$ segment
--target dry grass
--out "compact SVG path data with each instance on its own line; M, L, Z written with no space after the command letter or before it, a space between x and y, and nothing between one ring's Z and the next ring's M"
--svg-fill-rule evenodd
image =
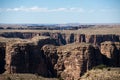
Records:
M92 34L120 34L120 27L116 27L108 28L109 27L105 28L106 27L101 28L97 28L93 27L95 28L91 28L83 29L84 30L80 29L78 33L81 32L81 33Z
M6 32L29 32L27 33L32 32L39 33L44 32L57 33L57 32L69 34L71 33L80 34L120 34L120 27L95 27L91 28L88 28L76 30L0 30L0 34Z
M91 70L86 73L85 72L85 76L84 74L80 80L120 80L120 68L105 68L103 69L99 69Z
M46 78L33 74L3 74L1 75L0 76L0 80L59 80L56 78Z

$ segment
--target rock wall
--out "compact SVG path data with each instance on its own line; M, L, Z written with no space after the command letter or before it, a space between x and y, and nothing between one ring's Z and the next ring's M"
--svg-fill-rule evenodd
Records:
M13 43L8 43L6 46L6 72L9 73L23 73L27 72L25 73L29 72L29 55L31 55L31 53L30 52L32 51L30 51L32 46L30 43L15 42Z
M101 52L103 55L103 59L104 61L103 60L104 64L106 64L107 65L116 67L120 67L120 42L115 42L108 41L101 43Z
M100 34L84 34L72 33L58 32L45 32L41 31L43 32L5 32L0 34L0 36L6 37L9 38L14 38L12 37L17 38L29 39L35 37L36 35L43 36L48 36L52 38L56 39L56 40L59 44L60 45L64 45L70 43L77 42L81 42L92 43L96 45L100 45L100 43L106 41L110 41L119 42L120 40L120 35L114 34L102 34L104 35Z
M44 45L41 50L44 54L45 56L45 60L47 64L48 69L51 74L51 77L57 77L57 73L55 69L54 68L55 64L57 63L58 57L57 51L57 47L53 45Z
M67 45L66 45L58 48L58 54L59 56L57 64L56 63L55 68L57 71L57 75L62 77L65 80L78 80L82 74L83 75L87 70L89 70L93 67L97 65L96 63L98 63L95 57L96 53L95 49L92 45L85 43L75 43ZM99 53L98 54L99 56Z
M3 42L0 42L0 74L4 72L5 70L4 66L5 68L5 59L4 61L5 57L5 45L7 45Z
M52 64L52 65L51 69L56 72L57 77L62 77L62 79L67 80L76 80L80 79L81 76L86 72L96 66L102 64L109 66L116 67L120 67L119 65L120 63L119 55L120 53L120 45L119 47L120 43L118 42L113 42L108 41L101 43L101 47L100 48L94 45L92 45L88 43L75 43L69 44L62 46L57 47L49 45L47 45L43 46L43 50L45 54L46 54L48 59L47 60L51 61L48 63ZM111 59L110 62L107 62L106 58L107 59L109 58ZM115 45L113 49L110 48L112 47L108 45ZM108 46L103 46L107 44ZM52 62L52 61L54 61L53 65ZM113 55L115 56L110 56ZM54 54L54 58L53 56Z
M42 36L38 36L36 37L35 37L29 40L28 38L28 40L24 39L23 40L19 39L15 39L11 38L13 39L8 38L10 39L1 38L1 40L5 41L5 42L6 45L4 47L1 41L0 46L0 50L1 54L0 56L0 60L2 65L0 65L2 70L5 70L0 72L3 73L5 71L7 73L32 73L36 74L35 73L43 76L48 77L52 75L50 71L48 70L48 66L46 60L46 58L41 49L45 44L50 44L57 45L54 39L47 37ZM6 63L4 63L3 65L4 59ZM4 57L3 55L4 53Z
M81 43L78 42L74 43L73 42L78 40L74 38L79 35L76 35L73 37L74 34L68 36L72 38L68 38L65 34L63 35L58 36L58 34L54 34L57 36L51 36L55 38L53 38L42 36L37 36L30 39L22 39L10 38L4 39L6 38L0 38L0 73L4 73L4 71L7 73L31 73L40 75L46 77L60 77L65 80L77 80L87 71L91 69L95 66L97 65L104 64L108 66L119 67L120 67L120 42L114 42L108 41L101 43L101 47L88 43L94 39L89 37L91 36L87 36L88 40L87 44L86 42L83 43L82 41L84 41L84 38L80 38L79 40L81 40ZM57 46L59 45L56 39L58 39L59 42L61 36L63 40L64 38L68 40L68 44L70 42L72 42L72 44L63 45L61 46ZM82 35L80 36L84 37L86 36Z

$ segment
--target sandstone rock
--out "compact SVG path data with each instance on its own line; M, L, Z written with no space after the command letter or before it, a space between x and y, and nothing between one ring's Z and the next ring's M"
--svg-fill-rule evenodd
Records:
M36 36L31 39L34 43L34 44L39 46L41 49L43 45L48 44L58 45L58 44L55 39L51 38L47 36Z
M37 32L39 33L24 33L24 36L31 38L31 39L8 38L0 38L0 73L2 73L6 70L7 73L29 73L38 74L45 77L61 77L65 80L77 80L87 71L91 69L95 66L103 63L106 65L111 66L120 67L120 42L111 42L109 41L103 42L104 40L119 41L119 39L113 35L93 35L77 34L71 33L67 34L63 33L49 33L45 32L41 33ZM64 46L54 46L56 45L62 45ZM32 37L36 35L38 35L36 37ZM40 35L46 35L44 36L39 36ZM73 44L68 44L68 43L72 43ZM101 48L100 45L99 45L101 42ZM67 44L67 45L63 45L65 44ZM89 44L92 43L94 44Z
M6 73L34 73L44 76L48 77L52 75L51 74L48 69L48 66L46 61L46 57L44 53L42 52L41 48L46 44L51 44L56 45L56 41L55 43L54 39L48 37L38 36L30 40L26 39L21 39L11 38L7 39L3 38L0 40L4 40L5 44L6 44L5 47L5 58L6 64L3 65L5 65ZM0 48L1 51L3 49L1 48ZM3 58L2 60L4 60Z
M99 64L101 64L101 59L100 55L101 56L98 48L93 46L89 44L83 43L72 43L74 44L70 44L63 46L58 47L51 45L44 45L42 48L42 50L46 57L47 64L49 68L48 67L49 72L50 72L56 76L61 77L66 80L70 80L74 79L75 80L79 79L81 75L83 75L86 71Z
M55 68L57 71L58 76L61 76L63 79L68 80L78 80L80 77L82 75L88 70L92 68L92 67L96 65L96 61L94 47L92 45L84 43L72 43L74 44L70 44L63 46L59 47L58 50L58 56L59 56L57 64L56 63Z
M44 54L46 58L46 60L45 60L47 64L48 69L51 74L51 77L56 77L57 75L56 76L56 72L54 68L54 67L57 62L58 58L57 51L57 47L53 45L44 45L41 50L42 50L42 51Z
M101 44L101 52L103 55L103 59L104 61L103 60L104 64L105 64L109 66L120 67L120 42L116 42L106 41L102 43Z
M96 45L101 45L99 44L105 41L110 41L119 42L120 40L120 35L118 34L87 34L83 33L85 34L79 32L78 34L77 31L68 32L66 31L62 32L56 31L51 32L53 31L37 31L39 32L31 31L32 32L26 31L27 32L22 31L24 32L5 32L0 34L0 36L6 37L9 38L19 38L26 39L30 39L38 35L41 36L47 36L52 38L56 40L57 43L59 43L59 45L63 45L75 42L81 42L92 43Z
M17 40L21 41L21 39L15 38L17 39L9 38L7 39L3 37L0 37L0 68L1 66L0 70L1 68L0 73L4 73L5 71L5 66L6 62L5 58L6 54L6 45L7 43L12 41L13 42L17 41Z
M6 46L6 69L7 73L23 73L27 72L25 73L29 72L28 68L29 70L29 58L30 52L32 45L30 43L20 42L15 42L13 43L8 43Z

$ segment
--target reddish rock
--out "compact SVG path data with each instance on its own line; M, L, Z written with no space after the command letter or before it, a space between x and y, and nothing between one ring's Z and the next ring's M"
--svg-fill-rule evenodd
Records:
M111 66L120 67L120 42L116 42L106 41L102 43L101 44L101 52L103 55L103 59L104 61L103 60L104 64L105 64L109 66Z
M29 58L30 52L32 45L29 43L19 42L16 42L12 43L8 43L6 46L6 72L9 73L24 73L27 72L25 73L29 72Z
M59 56L57 64L56 63L55 68L57 71L58 76L61 76L63 79L68 80L78 80L80 77L82 75L88 70L92 68L92 67L96 65L96 61L95 54L96 54L94 50L96 49L92 46L92 45L84 43L72 43L74 44L70 44L63 46L59 47L58 50L58 56Z
M120 67L120 42L110 42L113 41L119 41L118 36L114 35L93 35L77 34L71 33L67 34L63 33L56 33L42 32L40 32L35 33L24 33L24 37L28 38L28 37L32 39L26 39L10 38L4 39L6 38L0 38L0 66L1 68L0 73L2 73L6 70L7 73L34 73L38 74L42 76L49 77L61 77L66 80L77 80L87 71L95 66L103 63L108 66L111 66ZM18 33L16 35L10 34L6 34L12 36L17 37ZM55 45L64 45L65 46L53 46ZM106 40L110 40L111 41L102 42ZM36 37L32 37L36 35L38 35ZM43 36L39 36L40 35L45 35ZM100 45L99 45L101 42L101 48ZM72 44L68 44L69 43L73 43ZM67 45L65 45L63 44L67 44ZM94 44L89 44L92 43ZM5 62L6 60L6 64Z
M56 42L54 41L55 40L48 37L46 37L40 36L42 37L36 36L38 37L35 37L31 40L19 40L12 42L13 41L7 42L6 49L6 66L5 64L6 73L34 73L44 76L48 77L51 76L51 72L49 71L47 63L45 58L46 58L44 53L43 53L41 49L43 45L44 46L46 44L56 44Z
M58 58L57 49L57 47L53 45L44 45L41 50L42 50L42 51L44 54L46 59L45 60L47 64L47 67L50 73L51 73L51 77L56 77L57 76L56 73L56 69L55 71L54 67L57 62Z
M91 43L97 45L101 45L99 44L105 41L109 41L118 42L120 41L120 35L118 34L89 34L77 33L73 31L74 32L69 32L69 34L66 30L66 32L53 31L52 33L52 31L48 31L34 32L30 31L32 32L27 32L28 31L24 32L5 32L0 34L0 36L6 37L9 38L19 38L26 39L30 39L38 35L41 36L47 36L52 38L56 40L56 41L59 45L63 45L76 42L82 42Z

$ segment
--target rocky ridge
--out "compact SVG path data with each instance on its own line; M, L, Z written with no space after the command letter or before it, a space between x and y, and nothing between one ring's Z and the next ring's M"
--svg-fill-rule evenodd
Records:
M40 36L45 36L50 37L56 39L57 43L60 45L65 45L70 43L79 42L91 43L96 45L100 45L102 42L106 41L119 42L120 40L120 28L118 27L114 27L112 28L91 28L76 30L1 30L0 32L0 36L8 38L15 38L30 39L34 37L39 35Z
M77 80L86 72L91 69L95 66L102 64L109 66L116 67L120 67L120 58L119 60L120 54L120 40L119 35L95 35L97 36L93 35L77 34L70 33L72 34L56 33L51 33L51 34L47 32L48 33L43 32L45 33L36 34L35 32L34 36L27 37L25 37L30 39L19 39L22 38L18 36L15 34L16 36L13 37L18 37L20 38L6 38L0 37L0 73L12 73L10 74L17 73L31 73L40 75L46 77L60 77L65 80ZM70 44L67 43L72 43ZM63 45L61 46L58 45Z

